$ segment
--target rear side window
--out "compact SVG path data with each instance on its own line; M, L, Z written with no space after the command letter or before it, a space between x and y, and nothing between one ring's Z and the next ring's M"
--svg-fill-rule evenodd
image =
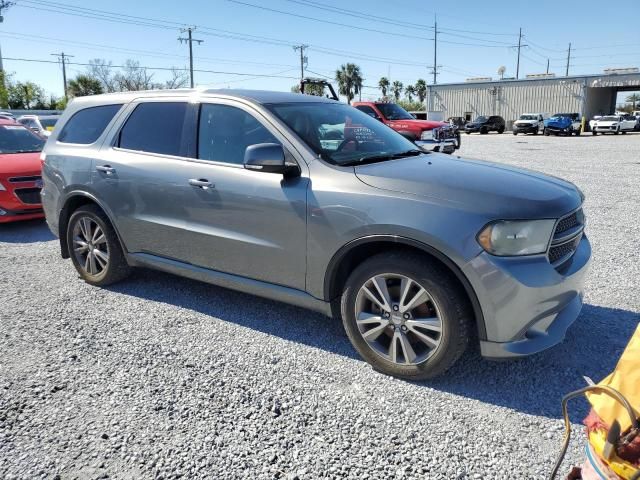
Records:
M120 133L119 146L126 149L176 156L181 156L182 139L188 103L182 102L151 102L138 105L127 120Z
M58 142L81 144L93 144L100 136L106 127L115 115L121 109L122 104L114 104L87 108L79 111L70 118L57 138Z

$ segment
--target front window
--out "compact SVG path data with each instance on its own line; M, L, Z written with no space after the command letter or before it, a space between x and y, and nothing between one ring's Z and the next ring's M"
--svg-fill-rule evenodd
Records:
M520 118L520 120L537 120L537 117L534 115L521 115Z
M411 142L367 114L347 105L314 102L309 103L272 104L266 106L296 133L316 154L329 163L345 166L387 160L424 153Z
M618 121L619 119L618 117L614 116L605 116L601 118L600 121Z
M415 118L401 107L399 105L392 103L379 103L381 104L376 104L377 108L381 111L384 117L388 120L412 120Z
M0 126L0 154L9 154L33 152L40 152L44 146L45 140L28 129L24 127L15 125Z

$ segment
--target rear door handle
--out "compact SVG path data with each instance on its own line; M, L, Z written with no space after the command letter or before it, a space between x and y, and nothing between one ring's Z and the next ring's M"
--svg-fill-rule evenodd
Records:
M207 180L208 179L189 179L188 181L190 185L196 187L201 188L205 190L211 188L215 188L215 185Z
M117 171L109 165L99 165L95 167L96 171L105 173L108 175L112 175Z

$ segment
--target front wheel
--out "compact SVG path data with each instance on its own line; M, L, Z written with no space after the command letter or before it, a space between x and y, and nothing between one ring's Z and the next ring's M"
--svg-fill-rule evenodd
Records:
M617 130L613 132L615 134L613 135L618 135L620 132L621 131Z
M426 258L399 253L390 253L374 256L357 267L347 281L341 302L341 315L347 335L358 352L375 369L386 374L414 380L430 378L441 374L455 363L465 350L471 334L471 318L466 297L449 271Z
M516 136L517 134L517 132L515 131L513 131L513 135Z
M505 129L504 127L500 127L497 131L498 134L500 134L504 133Z
M543 129L543 132L544 136L548 136L550 135L550 131L549 133L548 129L544 128L546 129Z
M596 131L592 131L592 135L595 136L597 136L598 132Z
M72 214L68 224L67 233L67 242L71 259L80 276L89 284L99 286L106 286L121 280L130 274L130 270L116 234L108 218L101 209L94 205L87 205L79 208Z
M578 129L574 131L575 136L580 136L581 134L581 129Z

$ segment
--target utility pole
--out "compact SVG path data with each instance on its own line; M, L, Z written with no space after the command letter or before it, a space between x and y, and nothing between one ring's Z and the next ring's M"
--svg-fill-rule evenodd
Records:
M50 55L55 56L59 59L58 60L62 62L63 82L63 83L65 102L69 101L68 100L67 89L66 65L66 59L74 57L72 55L68 55L63 52L59 53L60 54L54 53Z
M518 45L517 58L516 79L520 78L519 77L520 56L521 48L522 33L522 29L520 26L519 33Z
M15 2L4 0L0 0L0 24L4 21L3 11L7 9L15 4ZM5 84L4 71L2 56L1 47L0 50L0 72L2 75L0 87L4 88Z
M203 40L195 39L192 37L192 33L195 27L189 27L185 29L181 29L181 33L188 32L188 38L180 37L177 39L182 43L188 43L189 47L190 72L190 87L194 88L193 58L193 42L197 42L199 45L203 43Z
M571 43L569 43L567 58L566 67L566 72L565 76L569 76L570 57L571 55Z
M304 51L308 48L308 45L304 44L300 44L302 45L293 46L294 51L300 50L300 68L301 82L304 78L304 68L309 58L304 55Z
M438 35L437 26L437 19L434 19L434 51L433 72L433 84L435 85L437 82L437 67L438 69L437 62L437 33Z
M548 57L547 62L546 74L549 74L549 68L550 60Z

